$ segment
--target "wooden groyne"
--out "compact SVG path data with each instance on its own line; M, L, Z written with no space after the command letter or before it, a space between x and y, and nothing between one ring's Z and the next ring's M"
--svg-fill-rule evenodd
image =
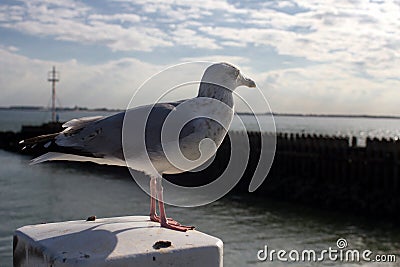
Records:
M252 194L256 194L262 198L270 198L295 202L326 209L339 210L354 214L361 214L373 217L385 217L395 220L400 220L400 187L399 183L400 175L400 141L391 139L367 139L364 147L357 146L357 138L328 136L309 134L298 134L278 133L276 137L276 150L274 160L268 176L260 187ZM187 173L166 177L171 181L183 185L199 185L207 183L217 178L224 170L228 163L230 156L230 145L229 138L226 138L217 153L215 161L204 171L197 173ZM258 132L248 132L250 147L250 156L246 170L241 179L234 189L235 192L248 193L249 184L258 163L261 149L260 142L262 135ZM230 134L245 135L246 133L235 132ZM180 176L191 176L191 179L184 178Z
M276 150L274 159L270 172L262 185L252 194L256 194L263 198L272 198L280 200L294 201L326 209L339 210L371 216L387 217L396 220L400 219L400 161L400 140L367 138L365 146L358 146L356 137L340 137L309 134L298 134L278 133L276 137ZM199 172L165 176L165 178L177 184L187 186L197 186L208 183L218 178L224 171L230 159L231 148L230 139L226 138L218 151L214 161L209 167ZM0 133L0 148L17 152L21 152L18 142L22 139L42 134L54 132L61 130L61 124L47 124L41 128L37 127L25 128L19 133L6 132ZM259 160L259 156L262 148L260 144L261 136L260 132L247 132L250 148L250 157L245 171L241 179L234 189L235 192L248 193L249 184ZM38 148L31 151L22 152L36 155L43 152ZM246 137L246 132L234 132L230 134Z

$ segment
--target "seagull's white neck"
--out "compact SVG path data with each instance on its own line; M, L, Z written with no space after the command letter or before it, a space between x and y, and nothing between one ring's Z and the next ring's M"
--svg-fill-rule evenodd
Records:
M232 89L223 87L224 86L217 85L212 83L202 82L200 84L199 90L198 97L204 97L213 98L218 100L226 104L230 107L233 108L234 104L233 100Z

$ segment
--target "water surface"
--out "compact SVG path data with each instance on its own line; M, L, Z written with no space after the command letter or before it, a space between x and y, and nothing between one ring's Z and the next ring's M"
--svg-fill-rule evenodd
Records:
M185 224L196 226L198 230L221 238L224 242L224 258L225 266L287 266L282 262L261 262L257 260L257 251L263 249L265 245L272 249L298 250L307 249L323 250L336 246L337 238L346 238L350 248L362 250L368 249L376 253L397 254L397 261L400 262L400 230L397 224L383 221L378 218L370 220L345 214L314 209L292 203L283 203L264 198L256 198L250 194L232 194L206 206L195 208L187 208L167 207L167 214ZM139 189L127 171L93 164L52 162L33 166L28 165L30 158L0 150L0 267L12 266L12 232L19 227L29 224L85 219L91 215L106 217L130 215L146 215L149 211L149 197ZM399 134L400 120L381 119L278 117L276 121L278 130L290 132L305 132L329 134L351 134L394 137ZM39 124L48 120L49 113L20 111L0 110L0 130L19 130L22 124ZM290 265L303 266L397 266L393 264L371 263L347 264L327 261L315 263L296 263ZM77 111L60 113L60 120L66 120L76 117L101 115L110 113L86 112ZM249 118L246 122L250 128L254 122Z
M336 240L340 237L346 238L351 247L359 249L369 249L377 253L398 253L400 246L400 233L396 225L379 221L368 222L362 218L310 209L306 207L264 199L255 198L250 195L231 195L209 205L196 208L187 208L167 207L167 214L184 223L195 226L199 230L218 237L224 241L224 258L225 266L287 266L282 262L261 262L257 260L256 253L266 245L275 249L326 249L330 246L335 247ZM12 266L12 235L14 230L24 225L69 220L82 220L93 214L102 217L132 215L147 215L149 208L149 197L138 188L128 172L118 169L71 163L48 163L32 166L28 165L29 158L0 150L0 221L0 266ZM310 264L299 264L299 266L344 266L340 263L325 262ZM374 264L370 263L362 266L395 266L388 264Z

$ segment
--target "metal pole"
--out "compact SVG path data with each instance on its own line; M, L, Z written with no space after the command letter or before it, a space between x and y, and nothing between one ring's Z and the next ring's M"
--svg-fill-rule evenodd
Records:
M54 65L51 72L50 70L48 77L48 81L52 83L52 122L56 122L56 109L55 105L56 95L56 82L60 81L59 80L58 76L58 72L56 72L56 69Z
M52 122L55 122L55 112L56 114L55 109L55 79L53 79L52 82ZM55 68L53 65L52 76L53 77L55 77Z

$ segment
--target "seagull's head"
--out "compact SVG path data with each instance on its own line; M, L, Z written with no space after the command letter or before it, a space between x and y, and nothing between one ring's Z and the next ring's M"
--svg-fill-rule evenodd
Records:
M256 87L256 85L254 81L244 76L237 67L229 63L222 62L220 63L216 63L208 67L203 75L202 82L210 83L225 87L231 90L233 90L239 86Z

